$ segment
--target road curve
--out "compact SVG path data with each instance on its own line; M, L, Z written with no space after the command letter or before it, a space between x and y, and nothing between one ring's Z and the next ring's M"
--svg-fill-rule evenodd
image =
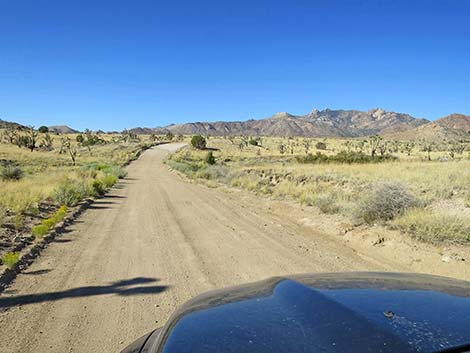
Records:
M53 352L117 352L134 339L162 324L176 307L197 294L215 288L257 280L276 275L304 272L366 270L404 270L392 266L367 260L343 245L320 235L307 234L293 221L275 214L262 202L257 202L255 197L241 193L229 193L186 182L163 163L167 151L163 148L154 148L146 152L128 167L128 177L117 185L108 196L96 201L67 232L56 239L43 253L0 297L0 353Z

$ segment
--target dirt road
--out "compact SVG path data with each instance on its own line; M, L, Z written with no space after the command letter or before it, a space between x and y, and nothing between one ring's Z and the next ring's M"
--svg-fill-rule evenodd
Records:
M340 242L304 229L284 215L274 212L269 205L247 194L234 192L229 193L186 182L162 163L167 152L160 147L146 152L128 168L129 174L108 196L99 200L64 234L56 239L26 272L18 276L17 280L0 298L0 353L35 352L116 352L144 333L162 324L176 307L195 295L210 289L262 279L274 275L320 271L380 270L406 270L408 268L376 261L360 255Z

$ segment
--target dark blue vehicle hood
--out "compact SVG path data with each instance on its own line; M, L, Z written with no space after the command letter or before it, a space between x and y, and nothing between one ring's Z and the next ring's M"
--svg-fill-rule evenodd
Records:
M146 345L139 352L189 353L212 352L326 352L439 352L470 344L470 283L441 277L409 274L377 273L343 273L302 275L271 279L256 283L207 293L193 299L178 310L162 329L142 340ZM464 348L455 352L467 352Z

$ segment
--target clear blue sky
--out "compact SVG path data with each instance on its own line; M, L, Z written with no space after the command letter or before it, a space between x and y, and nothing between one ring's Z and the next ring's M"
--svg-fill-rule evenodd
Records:
M0 118L37 126L41 125L66 124L76 128L115 130L137 126L158 126L186 121L241 120L266 117L278 111L304 114L315 108L367 109L377 107L432 119L454 112L470 114L470 0L421 1L336 1L332 0L316 1L197 0L177 1L0 0Z

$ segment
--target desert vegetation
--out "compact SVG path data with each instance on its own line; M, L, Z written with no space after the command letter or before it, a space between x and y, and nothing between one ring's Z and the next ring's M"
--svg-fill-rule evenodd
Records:
M96 133L88 130L79 134L62 134L50 132L47 127L42 126L38 129L14 126L0 129L0 256L4 264L12 263L14 250L45 235L53 226L64 218L68 207L75 206L85 199L102 195L119 180L127 176L123 166L135 159L143 150L156 143L165 140L166 136L138 136L127 131L120 134L108 134Z
M171 156L167 162L173 168L212 187L225 186L240 188L277 199L295 200L305 207L314 207L327 216L334 216L336 220L347 220L354 226L368 226L377 225L401 231L419 240L436 243L441 242L468 244L470 239L470 139L433 141L425 140L400 140L378 136L349 139L257 137L242 136L236 137L206 137L204 148L188 147ZM206 149L212 150L209 159Z

